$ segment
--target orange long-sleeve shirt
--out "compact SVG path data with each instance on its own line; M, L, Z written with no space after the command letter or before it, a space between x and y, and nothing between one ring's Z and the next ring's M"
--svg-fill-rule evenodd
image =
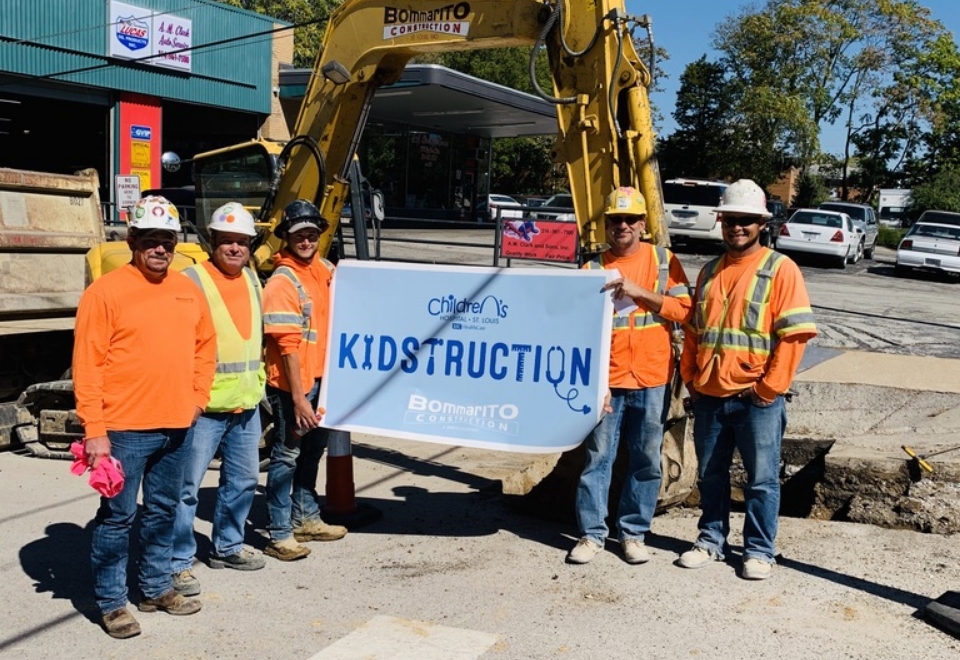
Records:
M294 271L311 302L309 323L310 339L304 338L304 329L297 318L302 316L300 296L294 284L288 278L273 274L264 287L263 305L266 352L267 383L276 388L290 392L290 386L286 376L282 356L293 353L298 353L301 370L300 376L304 394L311 389L316 379L321 378L325 367L330 301L330 288L333 272L316 257L308 266L281 252L275 260L275 267L286 266Z
M84 426L86 437L101 437L108 431L190 427L196 407L206 408L216 365L216 337L208 306L202 292L184 275L172 271L159 283L150 282L132 265L128 264L96 280L82 295L77 313L73 362L74 389L78 414Z
M738 333L720 341L701 338L706 329L697 327L696 314L686 333L680 367L682 378L698 392L712 396L727 397L753 387L761 398L770 401L788 390L803 355L806 342L817 334L807 292L799 269L793 261L784 256L772 278L768 304L758 307L759 330L746 331L742 326L745 310L756 305L749 301L750 286L771 250L762 249L752 254L737 258L729 254L723 256L704 299L702 291L705 274L701 273L694 302L706 328L728 328ZM772 345L772 350L760 349L765 344ZM744 346L738 346L735 341L742 341Z
M609 386L615 388L637 389L660 386L669 382L673 369L673 363L669 322L687 322L691 307L687 281L682 265L668 249L669 273L662 308L656 315L665 320L644 325L652 312L643 305L632 314L627 327L615 327L612 332L609 377ZM654 246L642 242L638 251L625 257L617 257L608 252L603 255L602 263L603 269L617 269L621 276L647 289L656 291L659 269Z

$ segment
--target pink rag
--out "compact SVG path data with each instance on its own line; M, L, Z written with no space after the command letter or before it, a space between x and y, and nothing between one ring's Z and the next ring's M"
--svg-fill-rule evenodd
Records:
M121 491L124 483L124 476L121 463L115 458L111 456L106 460L101 460L97 467L90 472L89 481L90 486L107 498L112 498ZM76 441L70 445L70 450L74 457L70 470L73 475L82 475L89 467L82 443Z

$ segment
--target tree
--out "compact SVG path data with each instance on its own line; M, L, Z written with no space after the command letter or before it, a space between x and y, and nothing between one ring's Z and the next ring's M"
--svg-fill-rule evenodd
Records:
M728 130L731 117L731 104L724 67L717 63L708 62L705 55L687 66L681 76L675 109L672 115L678 126L677 130L661 143L659 150L659 160L663 176L668 179L680 176L706 178L719 178L727 173L729 162L727 158Z
M791 150L803 168L814 162L820 151L819 138L820 126L843 118L848 133L843 155L842 196L848 195L847 170L855 147L870 168L861 184L872 186L887 175L877 169L891 158L903 159L917 144L910 140L923 116L922 74L930 47L939 42L945 30L916 0L768 0L760 10L749 9L719 27L715 45L720 50L731 80L742 86L738 107L739 121L753 143L767 149Z
M303 68L312 67L320 50L327 20L331 12L342 3L342 0L217 0L221 3L273 17L298 25L295 32L294 66Z
M956 212L960 212L960 166L950 165L939 172L926 182L915 186L912 190L912 212L917 215L924 210L932 209Z

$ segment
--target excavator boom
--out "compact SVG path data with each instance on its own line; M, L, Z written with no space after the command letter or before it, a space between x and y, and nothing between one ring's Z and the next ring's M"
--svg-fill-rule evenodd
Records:
M558 128L554 159L566 163L583 252L602 250L602 211L607 194L620 185L634 186L643 192L649 209L648 228L655 243L666 244L666 234L661 225L662 209L659 179L653 155L654 142L647 88L651 77L638 55L631 35L641 20L626 16L622 0L476 0L453 3L376 0L347 0L333 13L295 125L295 136L281 158L279 174L260 218L273 228L284 205L297 198L313 199L334 230L349 189L347 176L377 88L397 81L408 61L421 54L517 46L547 50L553 82L552 94L544 95L557 104ZM253 256L258 265L263 265L281 248L281 240L269 231ZM334 231L325 233L320 251L328 252Z

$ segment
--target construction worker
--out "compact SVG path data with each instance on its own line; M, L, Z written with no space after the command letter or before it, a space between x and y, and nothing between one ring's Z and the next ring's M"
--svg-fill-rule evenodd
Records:
M84 454L90 467L111 456L120 461L125 478L121 492L111 498L101 497L93 532L91 556L96 600L106 632L112 637L125 638L140 634L140 625L127 608L127 568L130 531L138 511L137 498L142 486L138 579L142 596L137 607L143 612L163 611L175 615L190 615L200 610L200 601L180 596L172 587L171 564L175 511L180 498L187 431L208 404L216 359L216 343L214 327L207 304L198 288L183 274L169 271L180 230L178 210L163 197L152 196L139 200L132 210L127 241L132 253L131 262L97 279L82 295L76 317L73 374L76 409L85 431Z
M320 427L317 414L320 381L324 369L333 264L318 256L319 238L329 227L315 205L306 200L296 200L285 207L275 233L286 242L275 261L275 269L264 289L264 331L266 335L267 397L273 411L276 439L272 447L266 487L269 541L265 554L285 562L305 558L311 552L299 542L337 540L348 531L342 526L328 525L321 520L316 488L320 462L329 437L338 432Z
M258 276L249 266L251 241L256 235L254 218L239 202L230 202L214 210L208 225L211 250L210 260L187 268L184 273L199 286L210 306L217 337L217 365L209 403L188 434L189 451L184 468L184 481L176 517L172 566L174 587L183 596L192 596L200 594L200 583L191 570L197 547L193 532L200 485L210 463L219 449L222 459L211 535L212 551L209 561L210 568L230 568L246 571L262 569L265 563L262 555L243 546L245 522L252 505L259 477L259 444L261 433L259 405L264 393L265 373L262 361L262 320L261 289Z
M615 303L609 369L609 398L604 416L585 441L585 463L576 492L576 512L581 538L566 558L569 563L586 564L603 548L607 535L608 495L621 436L628 446L629 465L619 501L617 524L622 553L629 564L643 564L651 559L643 538L650 529L658 497L661 478L660 456L674 360L671 338L672 323L685 322L690 312L689 285L681 265L669 250L644 242L647 208L641 192L624 186L610 194L604 216L609 250L584 266L619 271L619 276L603 288L613 292Z
M692 549L682 554L677 562L683 568L700 568L725 557L728 550L730 499L730 469L734 452L738 449L746 470L743 578L760 581L772 575L780 498L780 448L786 421L784 398L803 355L806 342L816 335L813 315L801 273L793 260L760 245L759 238L769 214L763 190L751 180L743 179L732 183L724 192L718 209L726 253L705 265L698 276L691 323L686 334L680 370L691 397L702 513L698 523L699 535Z

